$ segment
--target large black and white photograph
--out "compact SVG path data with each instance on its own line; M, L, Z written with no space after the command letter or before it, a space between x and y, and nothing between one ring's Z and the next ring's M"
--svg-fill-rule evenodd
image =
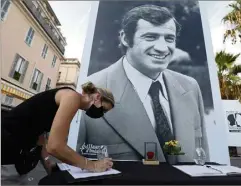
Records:
M234 133L241 133L241 112L239 111L226 111L226 115L229 131L229 132Z
M107 145L108 155L112 158L118 160L142 160L145 156L145 142L157 142L157 153L158 160L163 162L168 160L163 147L168 141L177 140L185 155L178 157L180 161L192 162L196 154L195 148L199 147L204 150L207 162L209 152L206 128L208 124L206 121L214 109L212 93L201 16L198 1L190 0L182 1L100 1L94 30L93 41L87 38L86 43L92 42L89 61L87 81L93 82L96 86L105 87L113 93L115 101L115 107L99 119L92 119L83 112L81 116L77 146L78 153L83 152L83 146L90 145Z

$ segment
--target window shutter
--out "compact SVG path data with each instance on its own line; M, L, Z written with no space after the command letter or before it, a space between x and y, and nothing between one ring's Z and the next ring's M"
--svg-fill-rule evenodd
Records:
M7 12L8 9L10 5L10 1L9 0L5 0L5 4L4 5L4 0L1 8L3 8L3 11L6 12Z
M3 20L5 17L10 5L10 1L8 0L1 0L1 8L0 6L1 10L1 19Z
M25 42L29 44L31 31L31 27L30 27L27 34L25 41Z
M13 77L17 63L18 59L19 59L19 55L17 54L16 54L11 68L9 75L11 77Z
M38 86L37 91L40 91L41 84L43 76L43 73L40 73L39 77L40 75L40 78Z
M37 70L35 68L34 71L31 81L30 86L30 88L32 88L34 80L35 74L36 76Z
M48 51L48 46L46 44L46 52L45 50L46 56Z
M44 58L45 58L45 50L46 44L44 44L44 45L41 56Z
M29 62L28 61L24 61L24 68L20 78L20 82L22 83L24 79L28 66Z
M35 32L32 28L31 39L32 40Z

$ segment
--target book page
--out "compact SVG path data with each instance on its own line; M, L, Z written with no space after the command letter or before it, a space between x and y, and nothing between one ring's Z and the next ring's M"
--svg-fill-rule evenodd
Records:
M97 173L93 172L90 172L87 170L82 169L77 167L62 163L61 166L59 163L58 166L59 166L61 170L67 170L75 179L82 178L94 177L107 175L120 174L121 172L117 170L113 169L110 169L104 172Z

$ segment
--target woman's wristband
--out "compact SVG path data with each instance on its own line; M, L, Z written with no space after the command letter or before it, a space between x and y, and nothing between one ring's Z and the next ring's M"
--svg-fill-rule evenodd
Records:
M85 164L84 168L87 169L88 165L87 167L88 163L87 161L88 161L86 157L85 160Z
M50 157L48 156L44 158L45 161L49 160Z

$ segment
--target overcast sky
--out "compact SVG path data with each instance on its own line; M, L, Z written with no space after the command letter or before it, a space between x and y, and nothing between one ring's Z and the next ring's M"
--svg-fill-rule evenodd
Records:
M68 57L76 57L81 61L83 46L84 48L85 37L88 25L89 18L90 14L91 5L91 1L49 1L49 2L61 23L62 25L61 30L67 41L66 51L65 56ZM222 17L228 13L230 9L228 7L229 1L205 1L211 32L213 47L214 52L220 51L220 50L224 49L228 52L235 54L239 53L241 50L241 43L239 44L233 45L229 42L223 45L223 35L225 27L221 22ZM241 56L238 61L238 63L241 63Z
M81 62L82 50L84 46L86 32L88 25L88 23L89 15L91 7L91 2L89 1L49 1L49 2L58 18L62 26L61 25L61 30L63 34L66 38L67 44L66 48L65 57L71 57L69 58L75 57L79 59Z

